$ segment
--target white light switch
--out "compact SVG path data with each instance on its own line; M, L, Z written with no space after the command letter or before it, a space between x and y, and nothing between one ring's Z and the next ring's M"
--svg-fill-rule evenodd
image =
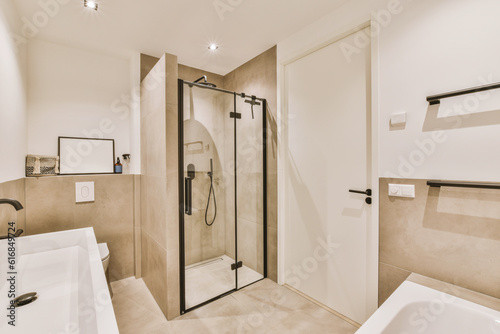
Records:
M415 198L415 185L392 184L391 184L389 184L389 196L399 197L414 198Z
M399 113L395 113L391 115L391 125L393 126L402 125L406 124L406 112L403 112Z
M94 182L77 182L76 185L76 203L94 202L95 197L94 192Z

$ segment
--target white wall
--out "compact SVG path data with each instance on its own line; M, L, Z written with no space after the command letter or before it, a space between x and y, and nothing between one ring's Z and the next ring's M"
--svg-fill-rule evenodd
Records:
M380 19L375 20L381 28L373 34L378 37L379 77L378 81L380 116L380 177L430 178L484 181L500 181L500 95L498 91L443 101L439 111L428 107L425 96L482 85L485 81L496 82L500 81L498 34L500 23L497 16L500 11L500 2L493 0L384 0L353 0L334 12L278 44L278 64L282 63L323 42L377 16L372 13L383 13ZM408 121L405 129L389 127L390 114L403 111L407 112ZM345 46L346 55L356 57L355 49L363 46L361 39L357 45Z
M131 61L35 39L29 43L28 54L28 154L57 155L58 136L83 137L99 137L115 139L115 158L125 153L131 153L131 105L130 101L131 83Z
M21 36L20 31L21 24L12 0L4 0L0 2L0 183L24 177L24 169L26 149L26 111L25 76L25 44L19 39L14 39L13 36Z

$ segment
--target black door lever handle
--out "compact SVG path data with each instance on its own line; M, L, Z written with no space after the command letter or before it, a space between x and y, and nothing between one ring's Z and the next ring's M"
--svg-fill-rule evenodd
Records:
M372 196L372 189L367 189L366 191L352 190L353 189L349 190L350 193L354 193L361 194L368 196L365 200L366 203L370 205L372 204L372 198L369 196Z
M366 191L353 190L349 190L350 193L354 193L363 194L369 196L373 195L372 194L372 190L371 189L367 189Z

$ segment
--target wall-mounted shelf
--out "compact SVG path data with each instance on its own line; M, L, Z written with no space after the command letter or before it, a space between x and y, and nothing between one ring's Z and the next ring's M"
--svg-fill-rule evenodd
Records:
M500 83L494 83L496 84L491 84L463 90L456 91L442 94L430 96L427 97L427 101L428 101L430 105L434 105L439 104L441 99L449 98L457 96L475 93L490 90L496 89L500 89Z
M500 189L500 183L492 183L472 182L452 181L430 180L428 182L427 180L427 185L431 187L454 187L471 188L494 189Z

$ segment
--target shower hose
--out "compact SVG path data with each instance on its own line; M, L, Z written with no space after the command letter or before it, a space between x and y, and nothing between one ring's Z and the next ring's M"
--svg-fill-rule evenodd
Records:
M210 188L208 196L206 209L205 214L205 222L207 226L211 226L214 224L217 214L217 206L215 192L213 184L213 173L209 171L208 175L210 178ZM207 217L210 204L210 199L212 195L213 193L214 210L214 214L213 218L209 224L208 219Z

